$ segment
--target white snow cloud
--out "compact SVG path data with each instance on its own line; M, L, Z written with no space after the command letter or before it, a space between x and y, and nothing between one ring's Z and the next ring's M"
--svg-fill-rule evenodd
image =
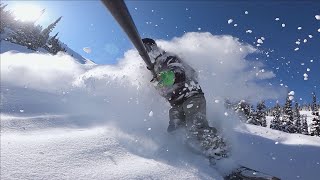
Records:
M199 73L201 85L205 89L204 91L210 96L219 96L224 98L247 99L256 100L263 97L257 97L258 92L265 91L263 86L258 85L253 81L272 78L276 75L271 71L265 70L261 72L264 65L260 62L255 63L245 60L246 56L257 51L254 47L249 45L240 43L237 38L233 38L232 36L214 36L209 33L188 33L180 38L175 38L170 42L162 40L157 42L159 45L169 52L174 52L178 54L197 70ZM262 93L267 97L274 98L279 95L274 89L270 89ZM259 76L255 76L257 72ZM213 72L215 76L212 75Z
M120 127L122 131L130 131L134 129L136 133L144 133L149 128L153 128L148 132L158 134L165 131L168 124L168 111L170 107L164 98L160 97L150 82L152 78L151 74L146 68L141 58L136 50L128 50L116 65L95 65L89 66L76 63L72 57L62 54L56 56L37 54L5 53L1 55L1 82L3 86L13 86L23 88L28 85L28 90L43 91L53 93L65 91L61 98L55 99L60 103L58 107L47 98L38 98L36 94L32 94L32 103L42 100L49 103L48 107L55 106L71 113L89 113L104 123L110 123ZM173 39L171 41L157 40L158 45L168 51L178 55L199 72L199 81L207 99L208 108L213 109L207 112L210 123L220 123L215 121L218 117L225 120L223 103L215 103L217 99L222 102L227 98L234 100L246 99L254 103L262 99L279 99L286 95L285 89L267 85L264 81L276 76L273 72L265 69L262 62L245 60L246 56L257 51L252 45L240 43L238 39L231 36L215 36L209 33L192 32ZM28 98L28 95L21 95L21 98ZM91 121L82 121L88 123L95 120L91 117ZM20 108L28 112L28 108ZM230 119L223 122L230 123Z
M89 47L84 47L83 50L84 52L88 53L88 54L92 52L91 48Z
M59 53L54 56L45 54L41 54L31 53L29 54L21 53L8 52L1 54L1 82L10 84L12 85L50 91L64 89L71 86L73 80L82 73L85 72L76 61L70 56L63 53Z

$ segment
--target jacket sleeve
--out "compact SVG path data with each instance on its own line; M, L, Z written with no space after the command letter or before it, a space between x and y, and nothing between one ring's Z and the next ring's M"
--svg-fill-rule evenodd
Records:
M173 71L175 75L175 83L180 83L185 81L186 79L185 70L182 64L180 59L178 57L174 56L168 56L165 62L168 69Z

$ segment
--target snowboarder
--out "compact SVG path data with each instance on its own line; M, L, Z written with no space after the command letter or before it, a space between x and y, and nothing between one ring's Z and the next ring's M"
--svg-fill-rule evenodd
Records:
M187 132L187 143L192 149L197 151L210 158L218 159L227 156L227 146L223 139L217 134L217 130L214 128L209 126L206 116L206 100L203 92L197 80L197 74L195 70L175 55L167 52L158 47L154 40L149 38L144 38L142 41L154 66L157 77L152 80L160 94L168 100L171 105L171 109L169 111L169 125L167 129L168 133L173 133L180 128L186 128Z

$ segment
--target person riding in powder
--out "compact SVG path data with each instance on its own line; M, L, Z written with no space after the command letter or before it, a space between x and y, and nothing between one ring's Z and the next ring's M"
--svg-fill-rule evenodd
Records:
M171 109L169 111L169 125L167 129L168 133L174 133L174 131L180 128L186 128L187 132L187 144L197 151L210 158L219 159L227 156L227 146L223 139L217 134L217 130L214 128L209 126L206 116L206 100L203 92L197 80L197 74L195 70L175 55L167 52L158 47L155 41L149 38L144 38L142 41L154 66L154 70L158 76L152 80L154 83L157 90L159 91L160 95L167 99L171 105Z

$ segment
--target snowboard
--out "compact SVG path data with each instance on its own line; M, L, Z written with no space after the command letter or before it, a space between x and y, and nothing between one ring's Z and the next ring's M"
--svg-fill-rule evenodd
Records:
M258 171L244 166L240 166L232 171L231 174L228 175L223 178L226 180L279 180L281 179L274 176Z

